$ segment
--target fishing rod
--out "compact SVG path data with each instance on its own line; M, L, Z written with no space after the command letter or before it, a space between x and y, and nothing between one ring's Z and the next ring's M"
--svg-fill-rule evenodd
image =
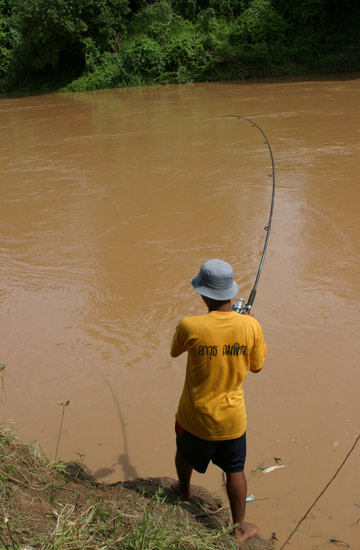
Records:
M251 119L240 115L224 115L224 118L233 118L245 120L260 131L264 138L270 154L272 166L272 173L268 175L272 178L272 193L270 213L268 224L263 228L266 232L266 236L262 254L257 274L254 285L246 303L243 298L236 299L233 310L240 314L245 313L249 314L255 299L259 280L262 271L269 240L272 222L275 192L275 168L274 159L271 147L267 137L262 128L255 122Z

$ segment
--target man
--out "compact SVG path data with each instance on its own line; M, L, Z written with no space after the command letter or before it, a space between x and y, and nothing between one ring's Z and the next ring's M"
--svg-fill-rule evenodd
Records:
M244 521L247 486L244 471L246 452L246 415L242 385L249 371L257 372L261 370L267 351L261 327L253 317L239 314L232 309L231 300L238 292L238 286L234 280L234 273L230 263L217 259L212 259L202 264L199 274L190 280L196 292L200 294L208 309L208 314L183 318L177 326L171 348L171 356L176 357L188 351L186 377L176 416L176 436L177 450L175 460L178 478L174 488L184 498L191 498L190 481L193 469L204 474L210 460L226 473L226 485L237 541L241 543L254 535L258 530L257 526Z

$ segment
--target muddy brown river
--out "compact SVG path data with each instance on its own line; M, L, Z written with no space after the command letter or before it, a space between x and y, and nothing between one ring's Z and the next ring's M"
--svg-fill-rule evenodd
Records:
M255 279L264 242L271 200L271 160L261 133L245 121L222 117L229 114L248 116L263 128L271 144L276 164L277 187L271 236L253 312L262 325L269 351L261 376L249 376L244 385L248 415L247 489L257 499L247 506L247 519L260 525L263 538L276 533L279 548L345 460L359 433L360 340L359 336L360 76L346 76L301 80L202 84L0 99L0 279L0 362L6 365L0 412L3 419L12 419L21 438L37 441L53 457L59 442L58 457L64 460L82 459L98 480L110 482L138 477L174 476L174 417L184 378L185 358L170 359L169 348L175 325L184 314L204 313L204 305L188 282L205 259L220 257L232 263L243 296L247 298ZM360 549L360 446L359 442L287 546L297 550L328 549L337 546ZM194 475L193 482L223 496L221 472L213 465L205 476ZM264 475L261 469L278 463L285 467ZM61 437L58 443L62 406L67 400Z

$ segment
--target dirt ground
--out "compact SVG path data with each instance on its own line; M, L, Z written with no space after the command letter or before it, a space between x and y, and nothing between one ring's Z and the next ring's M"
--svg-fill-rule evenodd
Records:
M236 548L235 540L230 531L229 505L200 486L192 486L193 497L189 501L182 500L172 487L174 479L168 477L144 478L107 484L97 482L89 473L85 466L76 462L55 462L46 457L37 444L24 445L18 441L8 427L0 426L0 550L84 550L147 549L158 550L171 548L178 550L205 548L214 549ZM273 543L256 536L241 545L242 550L270 549L274 547Z
M228 505L199 486L192 486L193 496L190 501L182 501L171 487L175 480L171 478L142 478L131 481L120 482L110 485L101 484L97 483L81 469L76 469L71 463L65 475L68 479L61 487L56 490L56 502L61 503L62 507L71 506L81 506L82 495L88 492L89 484L91 485L92 499L103 501L110 500L115 503L120 500L127 510L135 510L138 506L139 495L150 501L158 492L161 487L165 500L164 505L170 507L175 505L183 509L188 517L212 530L228 526L230 521ZM27 527L30 532L47 533L49 526L49 517L54 515L54 506L47 492L39 493L38 489L14 484L14 492L13 496L17 515L27 518ZM258 535L241 545L241 549L246 550L269 549L274 547L269 541L262 540ZM128 526L131 530L131 521Z

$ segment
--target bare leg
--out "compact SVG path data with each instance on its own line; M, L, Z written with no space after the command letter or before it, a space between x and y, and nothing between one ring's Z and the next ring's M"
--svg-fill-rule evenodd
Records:
M180 455L179 451L176 451L175 462L178 477L179 481L175 484L174 488L182 497L186 499L190 499L191 497L190 485L190 481L193 469L187 461Z
M244 472L238 472L234 473L226 473L226 488L232 514L233 523L238 525L235 529L235 535L239 543L243 542L253 536L259 529L256 525L244 522L247 490L247 484Z

